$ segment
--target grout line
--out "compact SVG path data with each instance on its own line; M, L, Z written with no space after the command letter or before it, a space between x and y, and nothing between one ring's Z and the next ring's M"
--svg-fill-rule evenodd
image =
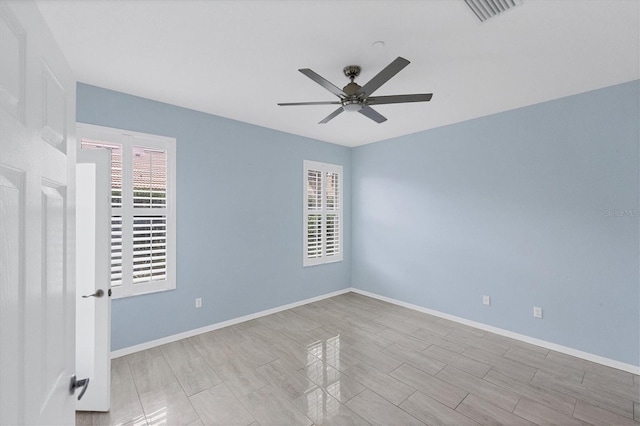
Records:
M466 394L464 398L462 398L462 400L454 407L453 408L454 411L457 411L457 409L462 403L465 399L471 395L471 392L467 391L467 396ZM462 389L465 391L466 391L466 389Z
M523 396L519 394L518 393L519 397L518 401L512 410L511 413L517 416L517 414L515 414L515 411L516 409L523 397ZM519 415L518 417L520 417Z
M417 390L409 396L403 401L399 404L396 407L401 410L408 415L414 418L419 422L422 424L426 424L419 419L411 413L404 409L405 408L400 407L400 405L410 398L413 395L418 392ZM392 405L394 405L393 402Z
M418 390L414 390L414 392L413 392L409 395L403 400L397 404L398 405L392 403L392 404L401 409L403 409L399 406L401 405L406 401L413 395L418 392L419 392ZM408 414L410 414L409 412Z
M579 398L576 397L575 399L576 401L574 402L573 409L571 415L571 417L575 417L574 418L576 417L574 416L577 404Z

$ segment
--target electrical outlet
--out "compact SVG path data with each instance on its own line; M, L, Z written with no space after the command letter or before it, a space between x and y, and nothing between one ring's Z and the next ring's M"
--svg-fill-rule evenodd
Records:
M491 304L490 300L490 296L488 296L484 295L482 301L483 305L489 305Z
M533 310L533 316L536 318L542 318L542 308L540 307L534 307Z
M202 305L202 298L196 298L195 301L195 306L196 308L200 308Z

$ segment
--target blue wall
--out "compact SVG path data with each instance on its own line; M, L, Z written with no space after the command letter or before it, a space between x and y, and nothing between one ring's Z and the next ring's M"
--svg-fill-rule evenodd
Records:
M351 149L78 83L77 121L177 138L178 193L177 290L113 301L112 350L116 350L353 286L374 293L634 365L640 365L640 301L639 148L640 85L637 81ZM343 165L345 174L345 261L306 269L302 267L302 161L306 159ZM532 306L543 307L543 320L532 318ZM482 294L492 297L491 307L481 305ZM195 310L194 298L203 297L204 307Z
M352 283L354 287L424 307L634 365L640 365L639 192L640 82L636 81L360 147L353 150L352 174ZM541 321L532 317L532 306L542 306L544 317ZM491 307L481 305L482 295L491 295Z
M344 172L345 227L350 230L350 198L351 150L345 147L313 140L79 83L77 89L77 122L87 123L177 138L177 290L114 300L112 306L112 351L350 287L350 233L345 232L345 253L343 262L302 268L302 167L305 159L342 165ZM194 309L195 297L203 297L203 308Z

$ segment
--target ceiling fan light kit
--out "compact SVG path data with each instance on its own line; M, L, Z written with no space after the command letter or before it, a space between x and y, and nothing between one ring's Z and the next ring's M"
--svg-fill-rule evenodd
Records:
M339 101L300 102L294 103L277 103L281 106L322 105L341 105L336 110L319 122L319 124L325 124L344 111L358 112L378 123L388 120L368 105L416 102L426 102L431 100L432 94L415 94L372 97L372 93L407 66L410 62L402 57L398 57L363 86L358 85L354 80L361 73L361 67L357 65L349 65L343 69L345 76L351 80L342 90L310 69L299 69L299 71L338 97Z

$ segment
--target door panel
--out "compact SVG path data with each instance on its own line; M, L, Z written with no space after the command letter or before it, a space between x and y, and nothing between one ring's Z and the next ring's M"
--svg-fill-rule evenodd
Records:
M75 397L69 391L70 378L74 374L75 354L75 239L75 136L73 120L75 116L75 80L35 4L31 1L4 1L0 2L0 181L0 305L1 311L0 344L0 424L74 424Z
M60 190L49 186L42 186L42 226L43 248L42 256L43 272L42 280L43 292L42 329L44 336L45 350L41 351L44 380L45 385L43 398L47 398L47 383L58 383L64 371L65 364L64 359L67 333L60 333L57 329L62 328L66 309L65 302L64 275L64 199L60 193Z
M24 121L24 88L25 80L24 75L25 43L24 30L7 6L0 5L0 48L4 59L0 63L0 103L4 111L21 121Z
M23 244L21 230L21 206L23 205L22 174L4 167L0 167L0 232L3 236L0 248L0 321L0 371L2 379L0 383L0 406L4 412L2 425L6 415L7 424L17 424L19 419L19 394L13 387L19 380L18 373L20 369L22 356L21 351L19 331L22 321L19 305L21 299L20 290L20 259L19 252Z

